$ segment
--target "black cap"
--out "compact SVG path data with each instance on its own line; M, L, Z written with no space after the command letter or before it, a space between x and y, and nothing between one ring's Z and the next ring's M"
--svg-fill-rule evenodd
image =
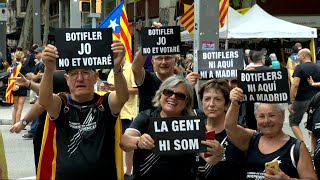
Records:
M34 52L39 53L43 51L45 49L42 47L37 47L34 51Z

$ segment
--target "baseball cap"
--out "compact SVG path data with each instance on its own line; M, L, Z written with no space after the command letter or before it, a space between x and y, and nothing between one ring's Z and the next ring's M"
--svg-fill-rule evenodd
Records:
M42 47L37 47L34 51L34 52L39 53L43 51L45 49Z

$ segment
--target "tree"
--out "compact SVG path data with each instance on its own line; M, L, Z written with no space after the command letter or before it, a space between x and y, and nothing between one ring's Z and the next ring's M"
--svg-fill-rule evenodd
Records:
M43 41L43 45L47 45L48 43L49 27L49 23L50 9L49 11L50 5L50 0L46 0L45 2L44 13L45 18L44 21L44 26Z
M26 14L24 19L23 24L19 41L18 46L23 48L24 50L27 49L32 46L33 40L33 35L29 32L33 32L33 1L31 0L29 0L27 5Z

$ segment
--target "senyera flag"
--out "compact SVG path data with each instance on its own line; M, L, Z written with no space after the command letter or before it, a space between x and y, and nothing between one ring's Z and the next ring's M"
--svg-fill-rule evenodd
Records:
M119 39L124 45L126 49L126 60L130 62L132 62L132 45L131 34L129 24L125 7L123 1L103 20L103 22L97 27L100 28L112 28L113 32L113 39Z
M192 33L194 30L194 2L185 12L181 17L180 21L183 26L187 29L189 33ZM220 0L219 7L219 26L221 29L224 25L226 21L229 5L229 0Z

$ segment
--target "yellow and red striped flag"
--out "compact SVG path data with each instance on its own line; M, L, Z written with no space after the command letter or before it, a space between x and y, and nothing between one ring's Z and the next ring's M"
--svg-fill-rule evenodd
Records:
M181 24L187 29L189 33L192 33L194 30L194 2L189 8L182 16L180 20Z
M182 16L180 20L181 23L191 34L194 30L194 2L190 7ZM229 4L229 0L220 0L219 7L219 27L221 28L225 24L228 11Z
M226 21L227 17L228 10L229 6L229 0L220 0L219 7L219 26L221 29L224 25Z
M13 103L13 96L12 91L15 84L15 80L8 80L8 85L6 91L6 96L5 94L6 100L6 102L11 103ZM17 62L16 65L11 67L10 72L10 77L17 77L19 75L22 65L20 62Z
M106 18L99 26L98 28L109 28L111 27L113 31L113 38L115 39L119 39L124 45L126 49L126 56L125 56L127 61L132 62L132 44L130 28L129 24L125 7L123 1L106 17Z

